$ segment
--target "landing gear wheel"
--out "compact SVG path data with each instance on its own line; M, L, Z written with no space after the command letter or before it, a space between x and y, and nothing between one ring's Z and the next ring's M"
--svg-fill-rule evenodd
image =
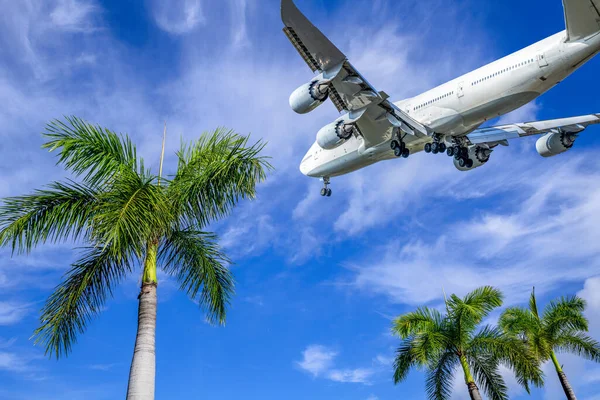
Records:
M449 157L453 157L454 155L454 147L448 147L446 153Z
M408 158L410 154L410 152L408 148L404 148L403 152L402 153L402 157L404 158Z
M471 159L467 159L465 162L466 167L468 168L472 168L474 164L474 161Z
M325 188L322 188L321 191L321 196L325 197L329 193L329 189Z
M445 143L440 143L439 145L439 149L438 149L440 153L442 153L446 151L447 149L447 147Z
M431 153L432 151L432 147L431 143L426 143L424 146L424 151L427 153Z
M466 166L466 163L464 158L460 158L458 161L460 167L463 168Z
M332 193L332 190L328 188L327 190L326 188L327 193L326 194L327 197L331 197Z
M400 147L400 145L397 140L393 140L390 142L390 146L392 150L394 150L399 147Z
M440 150L439 143L435 142L431 144L431 149L433 154L437 154Z
M402 151L401 147L398 147L394 148L394 154L396 157L400 157L402 155Z

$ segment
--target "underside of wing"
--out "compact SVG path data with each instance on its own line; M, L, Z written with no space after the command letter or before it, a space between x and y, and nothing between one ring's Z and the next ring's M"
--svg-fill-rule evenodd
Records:
M584 130L590 125L600 123L600 114L591 114L589 115L551 120L512 124L478 129L467 135L467 137L472 144L485 144L489 145L508 144L507 140L523 137L551 133L557 133L576 134Z
M563 0L565 15L566 28L568 36L568 40L575 41L587 37L596 33L600 32L600 0Z
M285 25L284 32L301 56L313 72L326 70L343 62L347 58L332 42L301 13L292 0L282 0L281 7L281 17Z
M346 56L317 28L301 13L292 0L282 0L281 7L282 20L285 26L283 30L290 41L313 72L320 72L308 83L298 88L290 97L290 104L295 111L302 114L311 111L327 99L328 97L339 111L346 114L322 130L331 133L331 146L340 144L337 138L345 137L345 132L354 131L363 138L365 149L377 146L390 139L390 132L397 128L405 134L416 135L430 135L431 131L405 113L388 100L388 95L375 89L348 60Z

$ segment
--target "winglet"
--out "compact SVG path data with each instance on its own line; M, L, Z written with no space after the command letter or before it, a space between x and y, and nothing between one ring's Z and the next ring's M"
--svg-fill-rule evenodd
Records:
M281 17L285 26L284 31L289 39L311 69L322 71L339 64L346 60L346 56L317 28L301 13L292 0L282 0L281 5Z

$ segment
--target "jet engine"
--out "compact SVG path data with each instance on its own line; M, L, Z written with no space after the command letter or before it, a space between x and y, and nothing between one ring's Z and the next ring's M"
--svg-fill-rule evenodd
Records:
M320 147L327 150L333 149L341 145L345 141L351 137L354 131L354 126L343 120L338 120L323 127L317 134L317 142Z
M565 152L573 146L577 136L577 132L554 131L547 134L536 141L536 151L543 157L551 157Z
M328 82L323 82L320 80L313 80L312 82L302 85L291 94L289 101L290 106L296 113L305 114L315 109L328 99L329 91L329 87Z
M489 161L491 154L493 150L486 146L474 145L476 146L470 146L466 152L465 157L454 157L454 164L457 169L461 171L468 171L479 167L483 165Z

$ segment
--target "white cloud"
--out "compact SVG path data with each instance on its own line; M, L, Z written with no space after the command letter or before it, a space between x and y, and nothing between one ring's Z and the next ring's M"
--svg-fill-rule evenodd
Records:
M336 382L349 383L359 383L368 384L370 383L370 379L375 372L371 369L358 368L358 369L331 370L328 375L328 379Z
M512 169L513 163L501 171L490 171L488 177L495 183L512 181L511 192L506 193L502 184L490 189L489 196L509 196L504 208L479 214L463 213L454 215L455 220L442 228L437 235L413 228L414 233L380 244L374 244L372 252L363 262L357 261L348 266L354 275L353 282L356 287L369 292L383 294L394 302L412 304L431 302L442 297L442 286L449 292L462 294L478 286L492 284L502 289L510 301L519 301L527 296L532 286L536 286L541 294L567 282L579 282L590 277L599 267L600 246L593 238L600 234L600 184L594 183L600 180L600 163L589 158L589 153L568 158L564 164L554 164L550 167L538 164L525 169L518 165L520 173Z
M4 370L10 372L24 372L29 369L27 360L24 359L17 354L16 353L0 351L0 370Z
M170 1L152 0L151 5L156 23L161 29L171 34L178 35L185 34L191 32L200 24L205 23L205 17L203 13L201 0L176 0Z
M58 0L53 10L50 14L50 18L53 24L58 28L66 31L87 33L97 29L94 19L95 15L99 10L99 6L94 1L82 0Z
M114 364L94 364L89 366L90 369L104 372L112 370L114 367L118 365L119 364L112 363Z
M334 358L338 355L338 353L324 346L318 345L309 345L303 352L303 357L302 361L297 362L297 365L304 370L316 377L329 370L333 363Z
M370 384L369 380L375 372L372 368L367 368L345 369L334 368L334 361L339 353L325 346L319 345L309 345L303 352L303 359L296 363L300 368L312 374L314 378L318 377L341 383L355 383Z
M16 324L22 320L30 311L30 305L12 302L4 302L0 301L0 326L5 325L12 325Z
M245 46L250 44L247 31L247 23L246 14L248 10L248 0L229 0L231 11L231 23L232 41L234 46Z

